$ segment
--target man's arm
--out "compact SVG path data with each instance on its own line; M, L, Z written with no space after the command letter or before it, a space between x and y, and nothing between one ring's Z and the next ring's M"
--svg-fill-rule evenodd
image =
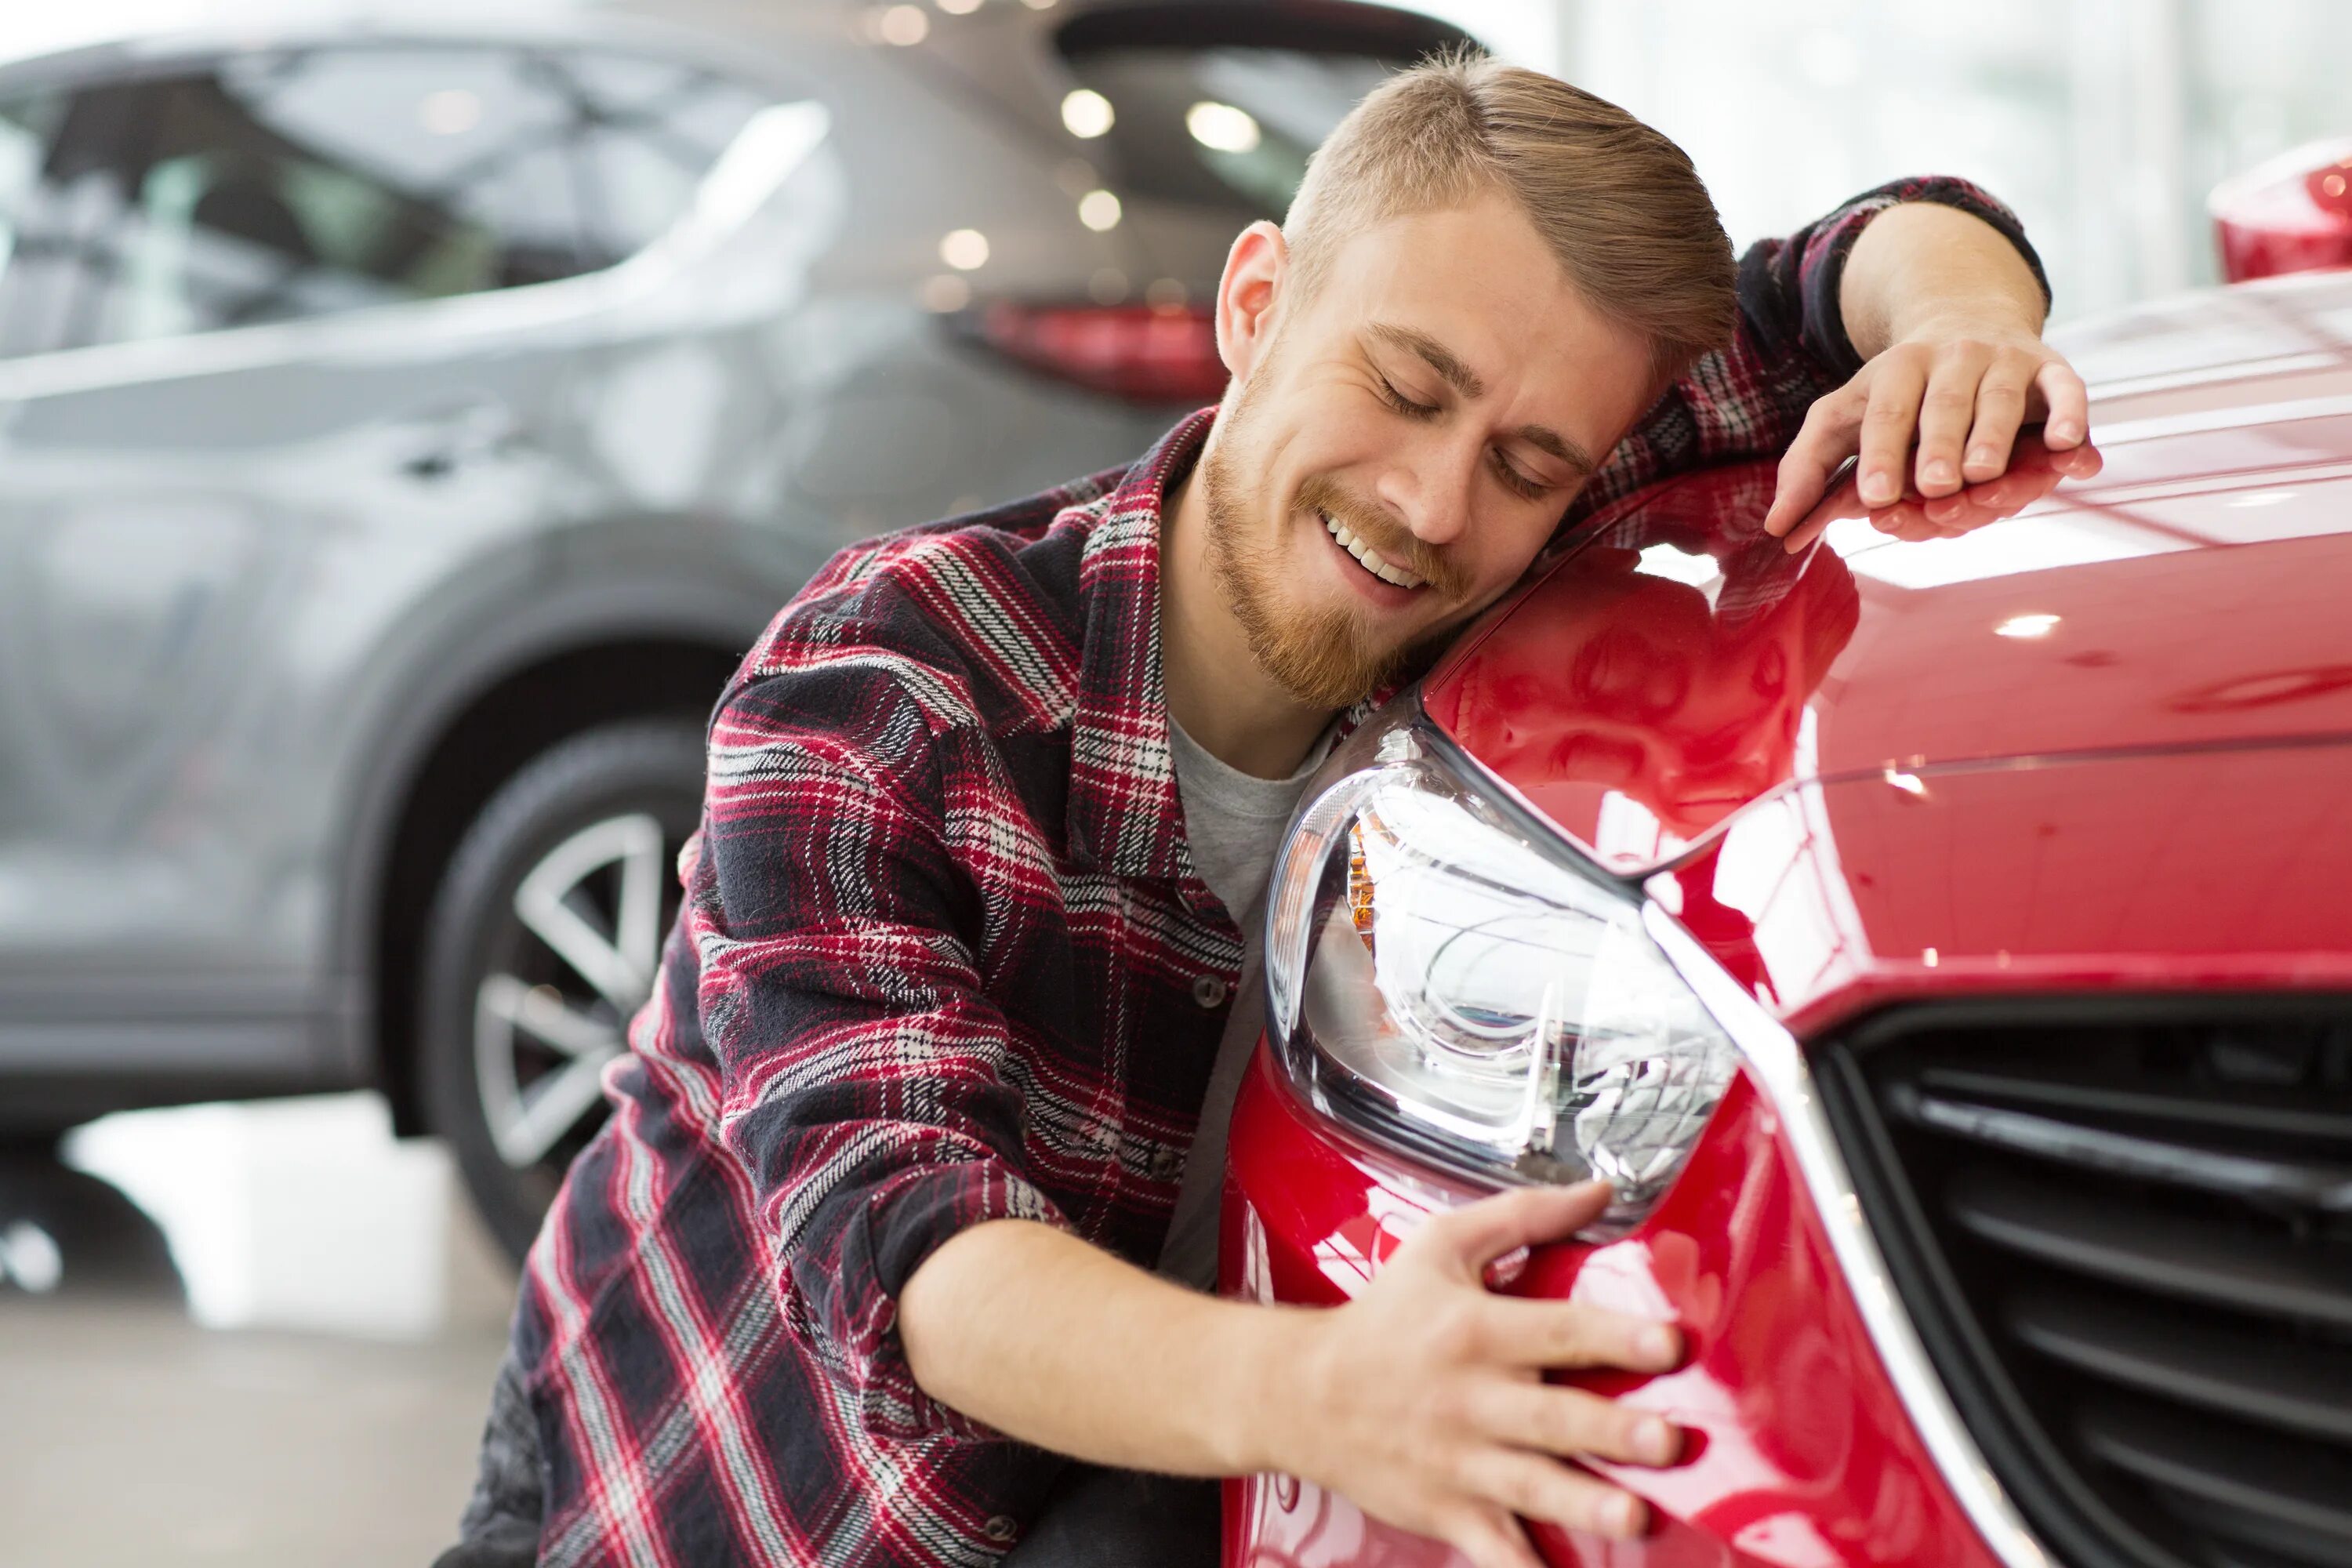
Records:
M1484 1268L1513 1248L1566 1238L1606 1207L1605 1186L1519 1190L1428 1219L1388 1260L1360 1297L1331 1310L1259 1306L1210 1298L1174 1286L1052 1227L1015 1221L982 1225L947 1240L917 1270L899 1298L899 1334L915 1377L931 1398L1037 1446L1098 1463L1195 1476L1286 1471L1342 1493L1379 1518L1446 1541L1484 1568L1539 1568L1518 1516L1619 1537L1639 1533L1646 1512L1634 1497L1558 1461L1580 1455L1655 1466L1677 1457L1682 1436L1662 1419L1578 1389L1544 1384L1545 1369L1611 1366L1659 1372L1679 1359L1680 1337L1669 1327L1568 1302L1498 1297L1484 1289Z
M1837 307L1850 343L1866 363L1844 385L1814 402L1782 462L1767 531L1784 535L1820 500L1833 472L1849 457L1859 456L1857 484L1866 505L1892 505L1902 494L1908 454L1916 436L1915 483L1922 496L1940 497L2002 474L2021 425L2042 419L2044 445L2061 452L2082 445L2088 428L2085 390L2080 377L2040 336L2046 301L2040 279L2012 240L1979 216L1944 205L1907 202L1877 214L1853 240L1837 284Z
M1820 500L1831 474L1859 449L1861 420L1880 369L1963 343L2018 344L2021 329L2035 353L2053 359L2079 396L2080 382L2038 342L2038 327L2046 300L2038 263L2012 214L1977 186L1951 178L1924 177L1894 182L1862 194L1786 237L1758 241L1741 256L1738 269L1738 310L1732 342L1701 359L1667 390L1579 495L1563 521L1569 526L1627 493L1675 472L1748 458L1786 457L1767 527L1783 535ZM1924 403L1925 382L1906 412L1897 409L1898 377L1887 381L1885 447L1900 457ZM1956 395L1966 381L1966 365L1945 382Z
M1514 1514L1622 1535L1641 1526L1637 1500L1559 1461L1561 1455L1663 1464L1681 1441L1658 1417L1540 1380L1546 1368L1665 1369L1680 1353L1675 1331L1579 1304L1498 1298L1484 1289L1484 1266L1517 1247L1569 1237L1606 1207L1600 1187L1517 1192L1432 1219L1399 1248L1356 1302L1327 1311L1225 1302L1175 1288L1083 1239L1030 1165L1039 1108L1024 1103L1015 1031L983 984L968 863L945 803L980 792L956 744L939 744L909 687L952 688L852 616L772 639L713 718L704 833L688 875L690 936L701 952L693 1005L719 1082L681 1100L713 1121L751 1182L785 1327L824 1369L844 1407L877 1439L992 1443L1003 1433L1087 1460L1200 1475L1282 1469L1331 1487L1381 1517L1453 1541L1484 1568L1539 1568Z

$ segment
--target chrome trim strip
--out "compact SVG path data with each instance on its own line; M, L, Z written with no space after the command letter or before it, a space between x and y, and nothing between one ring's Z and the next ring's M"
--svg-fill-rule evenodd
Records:
M1874 1344L1916 1431L1969 1518L2005 1568L2054 1568L2053 1559L2017 1511L1955 1409L1896 1292L1818 1097L1807 1061L1797 1040L1654 901L1643 901L1643 926L1736 1047L1777 1115Z

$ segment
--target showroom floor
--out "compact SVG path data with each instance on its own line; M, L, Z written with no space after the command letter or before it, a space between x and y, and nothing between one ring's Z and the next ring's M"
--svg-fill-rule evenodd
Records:
M68 1141L64 1165L0 1161L0 1561L16 1568L167 1568L175 1564L422 1568L452 1539L512 1297L512 1277L473 1220L437 1146L394 1142L372 1097L346 1096L246 1107L213 1106L108 1119Z

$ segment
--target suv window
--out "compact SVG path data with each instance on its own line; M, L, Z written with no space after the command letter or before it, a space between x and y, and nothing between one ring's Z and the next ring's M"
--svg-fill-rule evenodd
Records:
M704 175L771 97L695 67L651 58L590 52L562 57L550 68L562 70L580 122L575 145L582 163L587 211L584 243L601 266L622 259L657 238L685 215Z
M1076 83L1108 99L1115 117L1106 138L1123 185L1138 194L1278 218L1287 207L1313 150L1360 97L1390 73L1467 36L1433 20L1400 12L1337 4L1263 3L1192 4L1108 9L1078 17L1061 30L1055 41Z
M684 214L701 178L765 100L747 88L691 67L599 52L545 54L511 48L379 45L237 57L211 67L0 103L0 354L161 337L551 280L607 266L646 246Z
M102 217L108 201L105 171L78 161L69 153L67 129L68 100L62 93L41 93L0 100L0 356L36 352L58 345L79 271L76 257L80 237Z

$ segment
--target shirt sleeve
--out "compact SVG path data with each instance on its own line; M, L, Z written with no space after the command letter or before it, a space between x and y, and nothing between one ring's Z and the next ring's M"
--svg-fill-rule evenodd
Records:
M1872 218L1898 203L1929 202L1958 208L1989 223L2018 247L2049 301L2047 274L2013 212L1981 189L1957 177L1919 176L1891 183L1863 193L1786 237L1758 241L1739 260L1737 277L1738 305L1733 340L1727 348L1706 354L1665 392L1580 492L1563 521L1573 526L1602 506L1652 482L1690 469L1743 458L1779 456L1795 437L1811 403L1850 379L1864 363L1846 332L1838 298L1843 274L1853 244Z
M982 1222L1014 1216L1071 1228L1024 1163L1022 1079L1006 1019L984 994L976 956L977 900L947 846L947 800L967 790L921 702L886 657L844 647L800 669L741 682L722 700L711 721L703 826L688 876L688 927L698 948L697 1021L719 1069L720 1139L749 1174L759 1223L772 1245L783 1324L840 1383L868 1430L902 1436L996 1434L924 1395L909 1372L897 1330L897 1297L921 1262L950 1237Z

